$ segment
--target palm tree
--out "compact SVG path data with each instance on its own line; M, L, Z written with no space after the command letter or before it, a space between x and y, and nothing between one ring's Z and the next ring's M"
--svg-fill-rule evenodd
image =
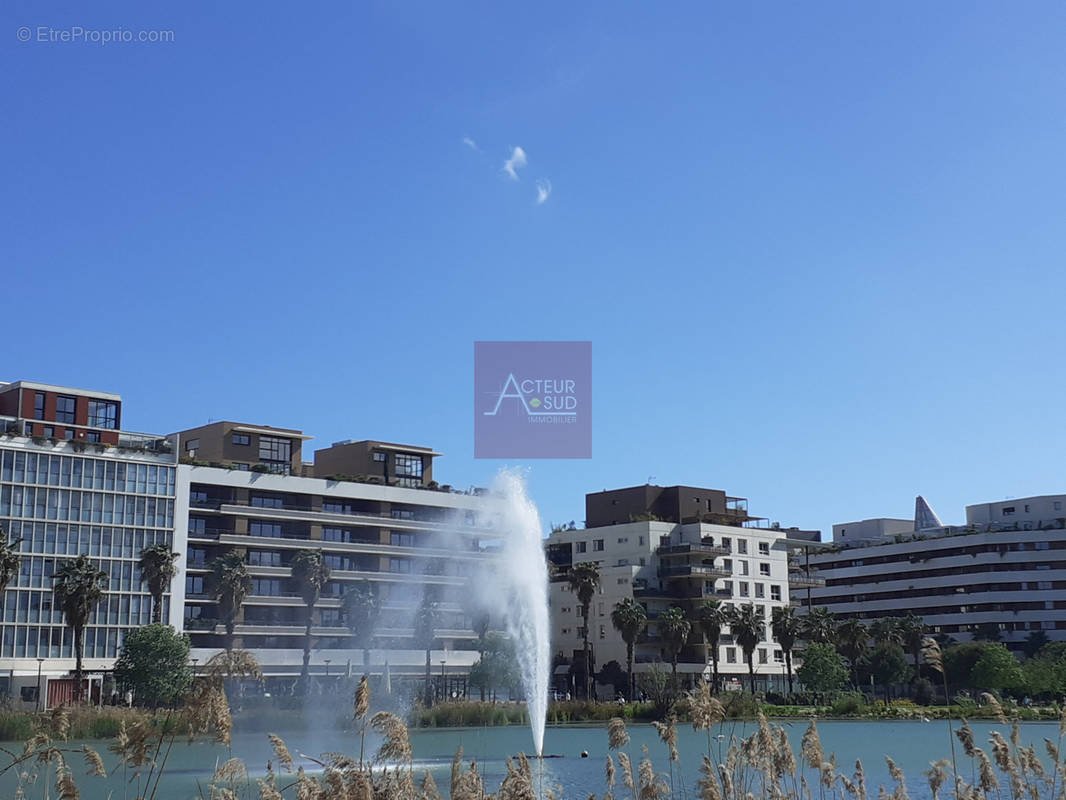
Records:
M140 556L139 567L142 583L147 583L153 601L152 612L152 623L161 624L162 619L163 594L169 590L173 578L176 573L175 561L181 553L172 552L169 545L161 543L142 549Z
M628 597L615 604L611 614L612 625L619 633L626 644L627 650L627 669L629 689L629 699L632 700L635 695L633 664L634 646L637 639L647 626L647 614L643 606L635 601L632 597Z
M734 639L742 649L748 666L751 692L755 695L755 680L753 660L753 654L759 642L763 640L765 632L765 621L761 612L751 603L734 608L730 616L730 630Z
M589 617L591 601L600 582L599 570L593 562L582 562L571 567L568 577L569 588L577 595L580 605L583 622L583 643L585 694L586 698L591 698L591 663L588 638L589 632Z
M774 638L778 643L783 651L786 665L786 670L790 695L793 691L792 652L800 632L801 624L801 618L796 616L795 611L791 606L775 606L771 612L771 630Z
M82 700L84 630L94 609L101 599L108 586L109 576L85 555L72 559L64 559L57 568L54 575L53 596L55 604L62 610L67 626L72 629L76 662L75 673L75 701Z
M667 610L660 615L658 622L659 631L663 639L664 645L671 662L672 670L672 681L676 690L676 673L678 656L686 641L691 630L691 624L685 617L681 609L675 607Z
M895 644L903 646L903 631L900 624L900 618L892 617L877 619L872 623L869 629L871 636L876 644Z
M352 634L356 644L362 647L364 668L369 665L369 647L373 640L373 634L380 611L380 601L373 585L365 579L346 586L342 599L342 614L346 625Z
M834 642L837 622L834 615L825 607L810 609L807 614L802 617L801 628L802 635L806 640L817 643L830 644Z
M2 528L0 528L0 606L2 606L3 599L8 585L17 575L20 567L21 559L18 548L22 540L18 539L9 543Z
M723 628L728 624L729 618L728 608L716 599L707 599L697 607L695 621L703 636L704 643L709 652L713 667L713 690L716 694L719 690L719 643Z
M908 650L913 660L916 680L920 675L920 657L922 645L925 635L926 627L922 616L909 612L897 621L902 640L902 643Z
M866 626L859 620L855 618L849 618L841 623L837 630L837 640L836 647L839 653L848 660L853 685L858 685L858 665L868 649L869 632Z
M433 704L433 696L431 685L431 650L435 640L438 615L437 604L431 600L428 593L423 594L422 602L416 613L414 621L414 639L417 646L425 651L425 703L427 707Z
M298 552L293 558L291 564L291 576L299 588L301 596L306 606L305 631L301 677L305 692L309 687L310 679L309 668L313 639L312 634L314 607L320 598L322 590L328 582L331 574L330 567L325 563L321 549L309 549Z
M237 550L232 550L210 562L212 571L209 577L210 595L217 602L218 613L225 626L226 636L226 650L233 650L235 622L245 599L251 591L252 583L245 564L243 554Z

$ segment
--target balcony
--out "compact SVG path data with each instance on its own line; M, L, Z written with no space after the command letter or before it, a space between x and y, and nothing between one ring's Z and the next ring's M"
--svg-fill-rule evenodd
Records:
M794 571L789 573L788 580L789 587L799 589L824 587L826 583L825 579L818 577L812 573L800 571Z
M724 568L711 565L697 564L688 564L690 565L661 567L659 571L659 576L668 580L689 579L707 580L721 578L728 578L732 575L731 571Z
M656 552L660 557L677 556L690 556L705 557L728 556L732 553L728 548L704 543L683 543L671 545L661 545L656 548Z

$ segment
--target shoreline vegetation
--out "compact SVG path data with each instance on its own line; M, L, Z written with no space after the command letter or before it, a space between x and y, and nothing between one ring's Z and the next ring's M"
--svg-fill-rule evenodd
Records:
M997 721L1005 711L1020 722L1038 721L1053 722L1061 718L1065 709L1055 705L1028 708L1006 704L918 706L908 701L898 701L889 706L864 703L860 695L843 695L831 703L786 705L756 702L748 695L735 694L718 697L726 720L756 721L760 714L770 720L809 719L851 721L897 721L968 720ZM119 735L122 726L139 725L163 735L187 736L189 727L171 712L111 706L100 708L71 706L65 709L69 739L89 741L109 740ZM524 703L462 701L439 703L429 708L419 706L405 714L405 722L412 730L529 725L529 717ZM616 717L628 723L653 724L673 716L679 725L692 722L692 704L686 697L665 714L654 703L629 703L561 701L548 705L547 725L605 723ZM0 715L0 742L27 741L42 721L52 718L55 712L1 710ZM291 725L292 709L253 706L233 713L234 725L241 728L281 729ZM334 720L337 730L352 728L347 714Z

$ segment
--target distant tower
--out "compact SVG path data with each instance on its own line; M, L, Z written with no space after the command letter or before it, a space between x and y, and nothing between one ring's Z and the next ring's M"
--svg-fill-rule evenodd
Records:
M916 531L940 528L944 527L940 519L933 510L923 496L920 495L916 497L915 507L914 526Z

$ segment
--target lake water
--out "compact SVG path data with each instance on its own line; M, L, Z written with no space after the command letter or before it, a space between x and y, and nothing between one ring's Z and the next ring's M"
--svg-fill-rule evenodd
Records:
M837 762L849 776L856 759L862 759L871 796L876 796L877 784L891 785L884 758L888 754L905 770L908 790L913 800L926 800L930 794L923 771L936 759L950 757L947 721L911 722L822 721L818 725L824 752L836 754ZM504 727L413 731L412 738L417 776L430 769L442 793L447 794L451 761L458 745L462 744L465 760L476 759L488 790L495 792L505 771L504 758L531 749L528 727ZM565 799L583 800L592 794L602 795L605 756L609 753L605 725L548 726L545 739L545 753L563 756L533 763L535 769L543 768L543 786L563 786ZM273 755L265 733L235 730L231 750L203 743L174 745L158 800L188 800L209 794L206 786L216 765L235 755L245 761L253 778L262 774ZM278 731L295 757L299 753L314 755L330 751L358 755L358 741L353 735L304 730ZM140 796L137 784L123 781L121 772L107 779L86 777L79 758L74 769L84 800L131 800ZM707 742L705 733L679 728L680 767L676 767L678 789L683 783L689 797L693 797L698 767ZM668 771L667 750L649 725L632 725L629 729L632 741L626 749L635 763L640 757L641 745L647 745L658 772ZM1057 738L1056 723L1022 723L1022 741L1036 744L1043 755L1043 737ZM1008 734L1007 725L972 723L978 744L988 752L987 739L991 729ZM753 723L728 723L714 734L746 736L754 729ZM784 724L797 754L806 722L799 720ZM0 798L13 797L15 781L11 775L0 776ZM109 769L116 761L106 750L106 743L91 743L101 750ZM35 786L28 797L46 797L43 785ZM959 752L961 770L969 771L968 761ZM579 756L584 749L590 754L585 760ZM53 786L48 796L55 797Z

